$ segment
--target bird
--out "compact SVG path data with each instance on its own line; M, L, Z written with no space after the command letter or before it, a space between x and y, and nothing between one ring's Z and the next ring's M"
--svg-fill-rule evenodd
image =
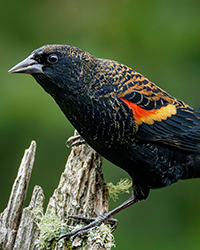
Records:
M172 96L139 73L124 64L111 60L98 58L79 48L68 45L51 44L43 46L35 50L25 59L9 70L10 73L23 73L32 75L46 92L51 95L64 114L86 142L102 156L128 173L132 179L133 185L132 197L114 209L105 214L99 216L87 226L83 227L85 231L107 220L120 211L129 206L148 197L150 190L168 186L181 179L200 178L200 113L182 101ZM73 235L79 235L82 231L78 229L62 237L69 237Z

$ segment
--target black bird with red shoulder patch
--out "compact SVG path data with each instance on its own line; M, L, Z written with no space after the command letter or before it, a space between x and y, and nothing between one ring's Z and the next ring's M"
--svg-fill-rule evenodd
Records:
M10 73L24 73L31 74L44 89L48 93L52 96L63 112L85 141L100 154L111 162L127 171L133 180L133 196L120 206L97 219L98 223L107 219L124 208L136 202L147 198L150 189L165 187L181 179L200 177L200 114L182 101L171 96L139 73L124 65L115 61L97 58L78 48L66 45L46 45L34 51L24 60L11 69Z

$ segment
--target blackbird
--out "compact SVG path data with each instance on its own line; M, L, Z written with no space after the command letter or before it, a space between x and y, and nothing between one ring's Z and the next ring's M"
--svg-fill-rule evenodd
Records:
M149 190L168 186L182 179L200 177L200 114L182 101L173 97L139 73L124 65L115 61L97 58L78 48L67 45L47 45L35 50L24 60L8 71L14 73L24 73L32 75L45 91L52 96L65 115L87 143L101 155L111 162L127 171L133 181L133 194L131 198L115 209L101 216L82 229L86 230L107 220L113 215L132 204L147 198ZM68 237L80 234L80 229L64 236Z

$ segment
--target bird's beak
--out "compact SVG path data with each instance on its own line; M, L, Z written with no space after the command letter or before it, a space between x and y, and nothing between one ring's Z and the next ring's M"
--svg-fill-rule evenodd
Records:
M32 54L29 56L21 62L16 65L9 70L8 72L11 73L23 73L27 74L44 73L42 69L43 65L38 63L37 61L33 59L34 55L35 54Z

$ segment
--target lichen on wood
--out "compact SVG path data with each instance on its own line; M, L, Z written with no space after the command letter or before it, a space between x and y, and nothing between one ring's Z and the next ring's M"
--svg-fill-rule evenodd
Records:
M93 229L88 236L90 237L77 237L68 241L57 242L60 235L74 228L82 226L84 222L76 219L68 218L69 215L80 215L84 217L95 217L100 214L107 212L109 204L108 199L108 193L101 170L102 161L102 157L98 154L90 147L85 143L72 147L70 155L68 158L64 171L61 175L60 181L51 198L50 198L45 214L43 209L44 197L42 187L35 186L29 206L25 208L24 203L29 181L35 158L36 144L33 140L28 150L26 150L19 169L17 177L14 183L7 207L0 215L0 249L10 250L11 249L25 249L27 250L38 249L110 249L114 245L111 233L106 226L102 236L102 243L99 237L91 237L90 235L98 236ZM100 235L102 229L97 228L98 235ZM50 219L54 229L50 228ZM41 240L46 241L42 246ZM104 235L106 231L109 235ZM45 231L48 227L49 231ZM58 228L58 231L53 231ZM109 239L111 242L109 245Z

